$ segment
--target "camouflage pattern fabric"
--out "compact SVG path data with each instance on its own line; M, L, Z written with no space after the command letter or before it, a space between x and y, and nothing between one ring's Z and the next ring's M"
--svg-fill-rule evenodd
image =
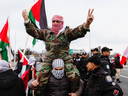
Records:
M88 30L89 32L89 29L85 29L83 25L81 25L73 29L67 28L59 34L56 37L56 34L49 29L45 29L43 30L35 28L33 24L30 22L26 24L25 23L26 28L26 32L33 37L44 41L45 42L46 50L47 54L46 52L47 61L45 62L52 62L48 60L50 60L57 59L55 58L60 58L64 60L65 61L69 60L70 58L71 60L71 56L69 54L69 48L70 42L78 38L84 37L87 32Z
M43 65L42 63L42 68L38 71L36 75L38 75L40 79L39 80L39 87L37 93L42 95L39 96L44 96L45 88L48 81L49 76L50 78L51 70L52 70L51 65L53 60L59 58L64 60L65 64L65 68L66 74L70 82L71 86L71 92L75 92L78 88L79 86L79 82L80 76L79 72L75 66L71 64L73 61L70 55L69 54L69 48L70 42L78 38L84 37L88 30L90 29L85 29L83 25L81 25L73 29L71 29L68 27L63 31L59 34L57 35L49 29L45 29L43 30L35 28L33 24L29 21L29 23L25 23L26 31L27 33L33 37L44 41L45 42L46 50L46 60L45 58Z

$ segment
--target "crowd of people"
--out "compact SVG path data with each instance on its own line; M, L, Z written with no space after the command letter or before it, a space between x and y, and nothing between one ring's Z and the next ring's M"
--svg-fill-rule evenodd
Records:
M89 30L90 25L93 21L94 18L92 14L94 10L94 9L91 10L89 9L86 22L79 26L73 29L69 28L68 26L64 28L64 20L62 16L58 15L54 15L52 19L52 27L49 29L42 29L42 30L35 27L31 21L29 20L28 15L26 10L23 10L22 15L25 23L24 23L26 30L27 33L33 37L44 41L45 43L47 53L46 53L44 61L40 60L42 65L40 69L36 69L37 62L36 64L36 59L32 57L30 58L28 63L27 68L29 71L29 79L27 88L29 93L26 93L26 86L23 81L23 77L22 79L18 75L22 68L22 62L17 62L20 63L13 71L10 67L8 63L3 60L0 60L0 82L2 86L0 88L0 96L33 96L31 95L40 96L123 96L123 92L121 88L117 83L121 83L120 78L119 80L120 76L121 69L117 63L119 63L119 55L114 57L118 59L118 60L114 59L117 61L111 63L109 58L111 49L107 47L103 47L101 51L102 55L98 55L98 49L96 48L91 50L93 54L90 58L86 52L84 52L81 54L73 54L72 59L69 53L69 50L70 42L77 39L85 36L90 29ZM36 74L35 78L32 77L32 73L34 69L35 67ZM115 82L113 77L114 77L117 72L116 81L119 82ZM33 91L34 89L33 94L29 94L32 89ZM114 74L114 70L115 68L115 72Z

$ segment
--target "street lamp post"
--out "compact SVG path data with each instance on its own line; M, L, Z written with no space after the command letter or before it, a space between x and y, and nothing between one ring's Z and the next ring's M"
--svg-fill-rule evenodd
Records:
M15 34L15 45L14 56L14 63L16 63L16 33L21 31L23 30L18 30L20 31L16 31Z
M15 34L15 45L14 56L14 63L16 63L16 33L19 31L16 31Z

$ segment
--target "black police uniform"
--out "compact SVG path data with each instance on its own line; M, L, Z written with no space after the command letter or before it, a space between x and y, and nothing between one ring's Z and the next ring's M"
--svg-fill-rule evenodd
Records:
M108 72L109 75L111 75L112 68L112 64L111 64L109 59L108 56L103 56L103 55L99 58L101 58L101 65L100 65L103 69L104 71Z
M99 67L95 69L88 74L88 78L85 78L84 81L85 84L83 90L82 96L123 96L123 94L122 90L118 84L112 80L111 76L106 72L101 68L103 67Z

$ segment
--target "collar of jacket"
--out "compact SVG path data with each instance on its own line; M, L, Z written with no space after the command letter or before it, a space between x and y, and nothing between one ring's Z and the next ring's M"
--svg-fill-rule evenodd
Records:
M102 54L100 58L103 59L109 60L109 56L104 56Z
M104 70L100 67L95 68L92 72L92 76L101 77L101 76L104 72Z

